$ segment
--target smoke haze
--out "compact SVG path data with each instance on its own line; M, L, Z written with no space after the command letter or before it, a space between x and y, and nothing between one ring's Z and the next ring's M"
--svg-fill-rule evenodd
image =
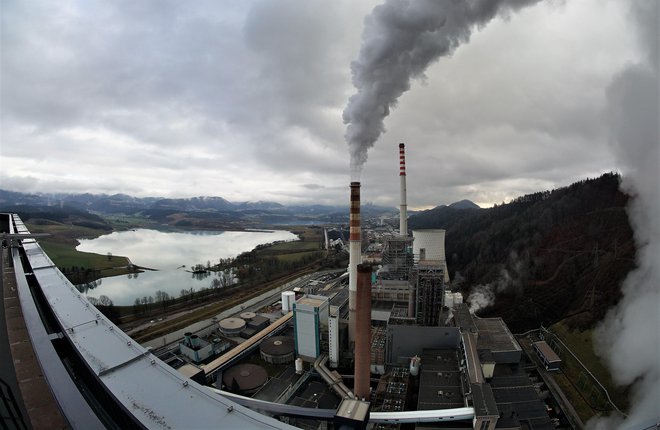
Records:
M475 26L484 26L497 15L511 12L539 0L502 0L448 1L424 0L415 1L397 0L387 0L384 4L377 6L365 20L365 27L362 37L363 41L358 58L351 64L352 81L358 93L351 96L343 113L343 119L347 127L345 135L351 157L351 174L353 180L358 180L362 165L366 162L368 150L385 130L384 121L403 93L410 89L410 80L416 78L424 79L424 73L428 66L442 56L450 55L460 44L468 41Z
M632 2L632 14L638 25L640 44L645 47L647 55L642 61L627 67L612 81L607 93L609 118L612 129L612 146L623 173L622 187L631 197L627 210L633 228L637 251L637 268L628 275L622 286L623 297L617 307L611 310L598 328L594 337L597 350L609 365L614 380L621 385L632 385L631 409L627 418L615 417L590 420L588 427L592 429L638 429L655 427L660 418L660 269L657 259L660 254L660 158L658 120L660 116L658 86L658 24L659 20L658 3L654 0Z

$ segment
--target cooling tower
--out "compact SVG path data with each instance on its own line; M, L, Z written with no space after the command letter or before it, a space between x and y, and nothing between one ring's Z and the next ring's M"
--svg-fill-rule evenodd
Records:
M354 384L354 393L358 398L369 400L370 386L371 342L371 277L372 269L371 265L361 264L357 266L358 278L356 324L355 353Z
M413 244L413 250L414 262L417 263L421 260L424 261L435 261L442 262L444 273L444 282L449 283L449 276L446 262L445 251L445 230L441 229L426 229L424 230L413 230L412 234L414 239Z
M350 229L349 240L349 330L349 344L355 342L355 319L356 303L357 281L357 267L361 262L361 238L360 215L360 182L351 182L350 187L350 206L349 225Z
M408 232L407 223L407 203L406 180L405 157L405 144L400 142L399 147L400 169L400 227L399 231L401 236L407 236Z

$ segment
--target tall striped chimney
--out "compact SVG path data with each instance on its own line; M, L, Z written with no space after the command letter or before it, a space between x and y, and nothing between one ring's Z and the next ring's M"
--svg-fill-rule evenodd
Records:
M357 267L361 262L361 238L360 215L360 182L350 182L350 207L349 224L350 228L349 243L349 338L349 342L352 346L355 341L356 307L357 282L358 274Z
M400 235L407 236L408 231L407 222L407 213L406 180L405 157L405 144L400 142L399 147L400 169Z
M364 399L369 400L370 388L371 343L371 281L372 267L367 264L361 264L357 266L358 278L356 324L356 336L354 352L354 392L358 399Z

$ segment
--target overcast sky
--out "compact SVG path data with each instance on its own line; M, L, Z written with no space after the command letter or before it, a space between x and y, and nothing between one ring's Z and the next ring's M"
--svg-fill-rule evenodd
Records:
M215 195L234 201L268 200L282 202L348 204L349 156L341 114L353 92L350 64L359 54L364 19L378 2L286 0L225 2L211 1L9 1L2 1L2 126L0 188L26 192L84 192L176 197ZM430 66L423 81L414 81L385 122L386 131L370 151L362 173L363 201L398 206L398 142L407 143L408 203L411 208L431 207L467 198L485 207L530 192L549 189L619 168L612 154L606 111L606 88L627 64L637 62L642 55L628 1L614 0L543 1L474 30L469 41Z

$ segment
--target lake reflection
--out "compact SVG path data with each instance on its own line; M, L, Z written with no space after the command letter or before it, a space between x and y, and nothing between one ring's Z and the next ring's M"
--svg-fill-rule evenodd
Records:
M96 253L104 255L108 253L128 257L133 264L158 270L145 272L129 276L120 276L102 279L98 286L84 293L89 296L107 295L116 305L132 305L136 298L153 295L159 290L166 292L171 296L178 297L182 289L189 290L193 288L197 291L205 287L210 287L211 283L219 274L213 273L205 278L196 277L180 267L185 265L187 269L196 264L218 263L219 258L234 257L241 253L254 249L257 245L279 241L298 240L297 236L290 232L279 230L267 232L261 231L221 232L204 231L200 232L164 232L146 229L139 229L130 231L116 232L92 240L81 239L77 250Z

